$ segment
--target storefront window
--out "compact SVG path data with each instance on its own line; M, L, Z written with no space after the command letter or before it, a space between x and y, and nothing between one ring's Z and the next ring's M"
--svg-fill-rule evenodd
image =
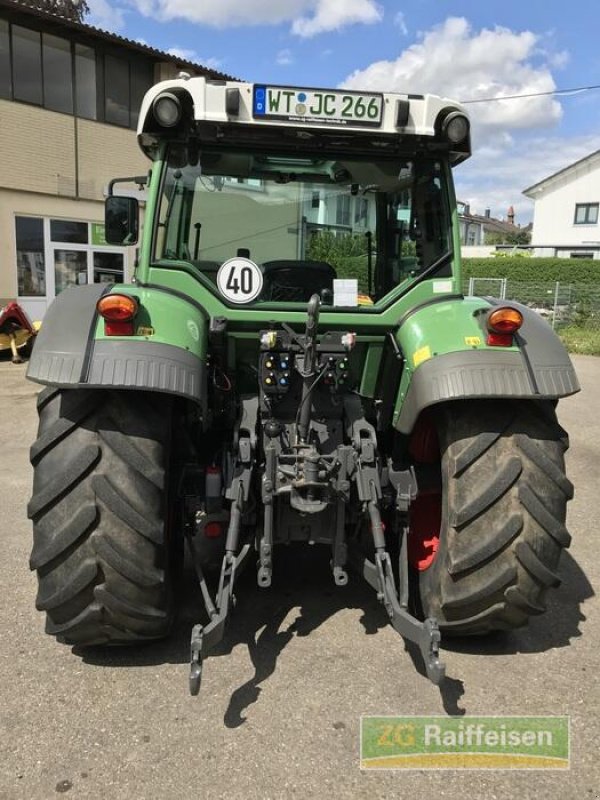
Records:
M51 239L55 242L66 242L74 244L88 244L88 223L75 221L63 220L54 220L53 218L50 222Z
M44 298L49 301L69 286L79 286L91 283L123 283L125 279L126 253L124 249L108 248L103 224L76 220L46 219L33 217L17 216L15 220L18 296L25 298Z
M93 268L94 272L93 277L94 283L122 283L124 279L124 258L122 254L111 252L97 252L96 250L93 254Z
M88 283L87 264L87 252L83 250L54 249L54 256L55 278L55 294L57 295L69 286L76 285L84 285Z
M42 297L46 295L45 263L44 252L43 219L30 217L16 217L16 249L18 296L23 297Z

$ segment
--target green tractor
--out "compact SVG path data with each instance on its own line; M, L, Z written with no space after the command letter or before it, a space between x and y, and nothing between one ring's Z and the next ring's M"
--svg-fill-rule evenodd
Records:
M35 476L28 510L35 532L30 566L38 572L37 608L46 612L46 632L73 646L132 644L167 636L174 620L176 585L187 540L204 606L192 631L190 690L199 691L203 658L223 636L241 567L255 564L259 589L269 589L281 546L296 543L319 544L338 587L357 574L372 584L396 631L419 647L429 679L438 684L445 674L439 651L441 633L466 635L517 628L545 610L545 592L558 584L559 553L570 544L564 516L573 491L563 465L568 441L555 416L557 399L580 390L568 355L544 319L519 304L462 295L460 239L451 168L470 156L470 124L463 107L450 100L432 96L321 90L209 80L183 75L149 90L141 108L137 140L152 162L135 276L129 285L98 284L67 289L55 300L44 319L27 375L47 387L39 395L39 435L30 452ZM138 201L115 193L116 179L106 201L106 239L113 244L138 243Z

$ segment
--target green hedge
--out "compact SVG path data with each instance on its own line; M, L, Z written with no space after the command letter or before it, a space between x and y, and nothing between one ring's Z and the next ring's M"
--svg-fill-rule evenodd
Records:
M548 282L600 284L600 260L586 259L546 258L507 256L508 257L470 258L463 259L463 278L506 278L510 280L525 282Z

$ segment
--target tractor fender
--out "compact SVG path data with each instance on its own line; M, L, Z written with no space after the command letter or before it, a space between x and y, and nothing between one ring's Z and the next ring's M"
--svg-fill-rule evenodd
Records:
M204 407L206 403L206 349L208 318L205 311L177 293L155 287L150 289L129 285L94 284L66 289L51 304L43 321L27 371L27 378L35 382L67 388L113 388L164 392L189 398ZM144 325L133 337L104 337L104 322L96 312L96 304L100 297L112 291L135 296L140 303L140 316Z
M399 346L406 358L394 414L394 426L402 433L410 433L422 410L435 404L453 400L480 398L496 398L554 400L580 391L578 379L565 347L546 321L535 312L522 304L486 298L457 298L416 308L402 320L396 335ZM490 347L485 342L485 331L482 320L486 312L494 305L515 307L523 314L524 322L512 348Z

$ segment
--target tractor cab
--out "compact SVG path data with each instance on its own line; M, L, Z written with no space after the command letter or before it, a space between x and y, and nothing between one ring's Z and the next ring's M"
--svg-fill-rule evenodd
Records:
M469 121L460 108L440 98L294 89L243 84L217 85L203 79L179 79L149 93L143 105L138 134L141 146L155 161L151 180L160 182L154 214L149 267L186 270L224 304L260 308L305 305L315 292L331 310L352 308L367 313L383 309L410 289L411 284L424 276L453 277L455 260L452 210L455 206L450 167L469 156ZM116 232L120 241L130 241L131 228L126 225Z

